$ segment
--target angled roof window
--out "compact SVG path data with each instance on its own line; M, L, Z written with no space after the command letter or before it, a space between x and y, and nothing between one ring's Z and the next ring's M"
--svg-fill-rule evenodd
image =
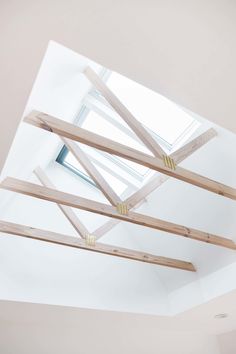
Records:
M102 76L107 85L120 100L145 127L168 154L174 149L179 148L193 133L201 124L175 104L162 96L127 78L116 73L104 70ZM145 153L150 154L150 152L139 139L124 121L107 102L99 92L92 88L90 92L85 96L79 113L77 119L76 124L85 129L133 148ZM133 191L141 187L154 172L148 168L122 158L104 153L86 146L80 145L86 152L97 168L115 191L120 195L127 192L127 190ZM57 159L57 161L71 170L79 176L95 186L95 184L65 146L64 146Z
M175 104L166 98L149 89L125 77L113 72L109 77L106 83L109 88L117 95L122 102L142 124L156 135L156 139L161 141L167 146L169 150L179 141L184 138L185 134L194 127L198 126L198 122L192 117Z

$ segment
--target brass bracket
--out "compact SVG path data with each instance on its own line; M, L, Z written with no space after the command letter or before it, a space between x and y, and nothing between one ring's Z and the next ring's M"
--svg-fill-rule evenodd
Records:
M163 157L163 161L165 166L173 170L177 169L176 168L176 164L174 160L170 157L166 155L161 156Z
M128 213L128 208L127 204L123 203L118 203L116 207L118 213L122 215L127 215Z
M96 237L94 235L90 234L86 234L85 238L85 242L87 246L95 247L96 243Z

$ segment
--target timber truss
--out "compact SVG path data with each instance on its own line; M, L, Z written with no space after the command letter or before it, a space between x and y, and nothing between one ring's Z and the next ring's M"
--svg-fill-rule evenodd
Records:
M218 134L211 128L185 145L175 152L168 156L157 142L144 127L126 108L92 69L88 67L83 73L88 79L126 123L150 151L150 155L126 146L41 112L33 111L23 120L32 125L58 135L69 150L96 184L107 199L109 204L102 203L87 199L57 190L46 174L39 166L34 172L42 185L31 183L14 178L8 177L1 183L0 187L7 190L56 203L77 232L79 237L73 237L10 222L0 221L0 232L91 251L148 263L195 272L197 270L192 263L182 260L178 260L105 244L97 241L121 221L132 223L170 233L178 236L236 250L236 245L233 240L152 217L138 213L134 210L142 204L147 196L171 177L175 178L231 199L236 199L236 189L222 184L178 166L181 162ZM81 143L100 150L129 160L159 172L149 181L132 195L124 200L119 197L83 150L75 142ZM109 217L111 218L91 234L79 219L72 208L76 208Z

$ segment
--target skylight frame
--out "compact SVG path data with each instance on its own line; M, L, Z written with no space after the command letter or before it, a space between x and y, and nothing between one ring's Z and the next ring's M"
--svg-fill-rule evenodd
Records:
M94 89L90 91L85 99L85 104L87 107L87 101L90 96L94 99L98 100L101 103L105 106L107 106L110 110L114 110L113 109L109 104L98 91ZM148 126L143 125L148 132L153 136L162 147L169 151L171 151L173 147L170 143L157 134L147 127ZM140 141L136 134L134 133L130 130L130 132L134 138L137 140L135 141ZM110 119L116 124L117 123L110 115ZM105 119L105 115L104 113L104 117ZM93 105L94 107L96 106L94 105ZM114 111L112 112L115 113Z
M59 154L56 159L56 162L65 167L76 175L92 185L92 186L97 188L97 186L94 182L91 177L76 168L66 161L66 158L69 153L69 151L68 149L64 144Z
M90 112L93 111L100 115L104 119L116 127L139 143L143 144L133 131L125 127L114 118L114 114L116 114L113 109L100 93L93 87L86 95L83 100L82 104L74 124L82 126ZM119 166L135 179L136 179L140 186L130 183L126 183L127 187L123 193L132 192L141 187L148 179L152 177L154 173L152 170L148 170L144 175L135 170L119 157L98 151L98 153L109 160L114 164ZM200 124L194 119L185 129L177 139L171 144L156 133L144 125L145 129L153 136L168 154L176 148L180 142L184 143L183 139L187 140L196 129L196 125ZM95 187L97 187L92 178L69 163L65 160L70 150L64 145L56 160L59 163L64 166L90 184ZM112 73L112 72L107 69L103 69L100 75L101 79L106 82ZM107 113L96 105L95 102L99 102L99 104L109 109L112 114Z

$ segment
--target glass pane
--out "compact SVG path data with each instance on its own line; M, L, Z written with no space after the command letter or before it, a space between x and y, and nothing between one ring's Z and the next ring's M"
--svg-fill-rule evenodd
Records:
M193 118L176 105L164 97L150 90L139 84L132 81L125 77L113 72L107 80L107 84L109 87L119 98L133 114L138 120L162 138L172 145L185 130L194 122Z
M83 128L100 135L136 149L146 153L149 153L148 149L137 141L136 141L109 122L104 119L100 115L93 111L90 111L82 126ZM128 160L117 157L115 157L127 165L133 170L139 174L144 175L148 172L148 168L144 166L135 163Z
M128 160L123 158L118 157L118 158L122 163L127 165L133 170L142 176L146 175L146 174L149 170L150 169L144 166Z
M98 170L109 184L111 187L116 193L116 194L120 195L124 192L127 187L124 183L115 177L111 174L104 170L100 167L97 167Z
M105 179L118 195L120 195L124 192L127 187L127 185L114 176L103 169L103 168L96 166L97 169L102 175ZM67 164L68 164L77 170L79 174L81 172L88 177L88 179L91 179L85 170L77 160L71 152L68 152L64 162Z
M84 174L89 177L87 173L80 163L77 160L71 152L69 151L65 159L65 162Z
M164 145L170 149L172 145L182 145L185 139L187 139L197 127L197 123L195 119L176 105L164 97L116 73L111 73L106 83L122 102L133 114L140 122L160 137ZM99 99L92 95L88 99L86 111L88 114L81 124L83 128L102 136L133 148L145 153L150 154L150 152L141 141L132 136L130 129L120 116L119 117L109 105L104 104L104 103L99 95ZM147 177L150 170L146 167L116 156L103 153L89 147L81 146L90 153L98 170L119 196L126 190L127 186L126 182L128 177L130 182L140 184L145 183ZM87 173L70 152L66 156L64 162L76 172L81 173L91 180ZM102 163L96 164L96 160Z
M82 128L86 129L97 134L98 134L115 141L139 150L143 152L148 153L150 154L148 149L143 145L126 134L121 130L106 120L99 114L91 110L88 114L85 120L82 125Z

